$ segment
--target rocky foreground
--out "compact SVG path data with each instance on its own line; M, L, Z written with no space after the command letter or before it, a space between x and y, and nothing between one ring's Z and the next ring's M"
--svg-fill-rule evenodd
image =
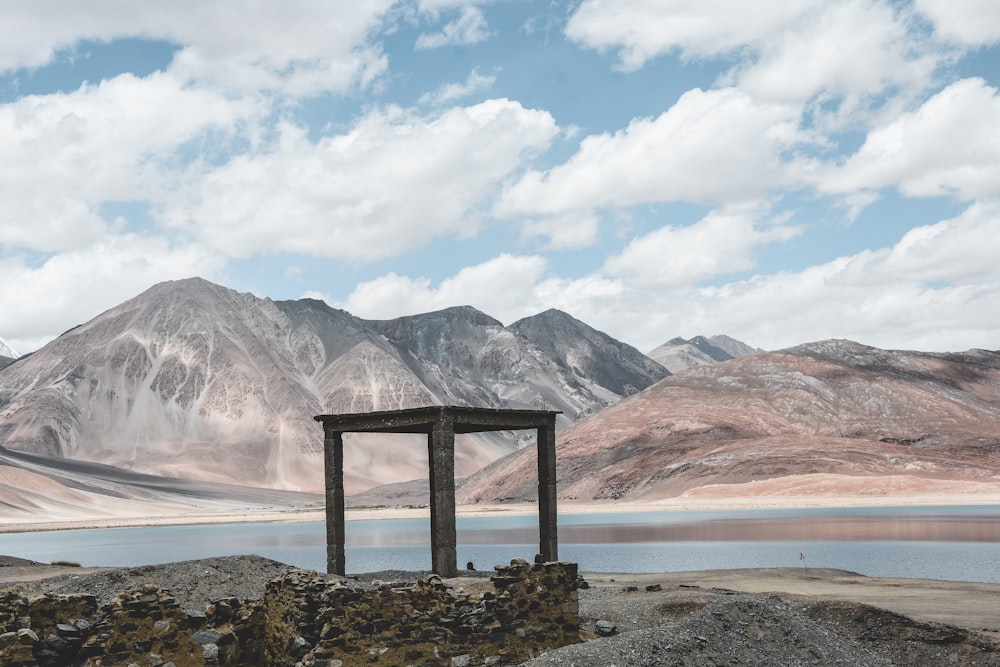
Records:
M875 579L833 570L743 570L722 572L633 575L584 574L587 585L579 591L583 641L539 656L526 665L625 666L818 665L861 666L1000 665L1000 585ZM77 571L0 557L0 587L14 587L27 594L89 592L104 601L119 591L152 583L169 590L183 606L199 606L219 597L260 598L266 581L290 570L290 566L256 556L235 556L150 566ZM389 573L363 575L369 579L416 579L427 573ZM477 581L465 578L452 582L457 586L477 587L488 573L477 573ZM855 600L876 600L880 606L867 605ZM933 618L949 618L953 624L934 622ZM759 592L766 588L785 591L780 593ZM912 617L892 610L912 611Z

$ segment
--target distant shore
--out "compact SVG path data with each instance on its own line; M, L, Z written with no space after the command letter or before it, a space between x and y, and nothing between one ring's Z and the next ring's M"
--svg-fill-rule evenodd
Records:
M945 494L923 495L907 494L898 496L886 495L868 496L828 495L804 496L752 496L701 498L676 498L653 502L615 502L607 503L563 501L559 503L559 514L566 515L607 513L766 509L786 509L963 505L1000 506L1000 494ZM38 517L0 517L0 533L13 533L64 530L267 522L308 522L325 520L325 508L313 506L301 508L254 508L219 511L192 511L159 515L101 516L48 521ZM349 521L429 517L428 507L386 507L348 508L344 517ZM458 506L456 511L457 516L474 517L505 515L532 515L538 512L534 503Z

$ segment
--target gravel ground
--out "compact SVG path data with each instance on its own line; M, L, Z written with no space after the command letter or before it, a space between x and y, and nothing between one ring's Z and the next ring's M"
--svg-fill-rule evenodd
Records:
M697 667L748 666L925 667L933 665L1000 666L1000 642L992 633L981 633L937 623L923 623L895 613L857 603L800 596L747 593L682 584L642 587L602 583L579 591L582 635L588 641L551 651L529 662L525 666L596 667ZM200 608L213 599L230 596L242 599L261 598L267 581L294 568L285 564L257 556L247 555L75 574L65 574L42 580L0 584L29 594L88 592L104 603L118 593L152 583L171 591L184 608ZM384 571L351 577L363 583L379 581L416 581L427 572ZM450 582L470 590L482 588L491 572L487 571ZM31 565L24 560L0 558L0 567ZM612 636L600 636L598 621L616 626Z
M525 663L525 667L709 667L738 666L923 667L950 665L1000 667L1000 642L991 635L935 623L924 623L868 605L841 601L827 601L801 596L739 593L724 589L702 589L695 586L651 587L652 591L603 586L580 591L581 630L590 641L557 649ZM617 627L614 636L598 637L597 620L609 621Z
M266 582L295 568L286 564L258 556L219 557L157 565L109 569L87 574L67 574L36 581L0 585L17 589L30 596L50 592L58 594L88 593L97 596L99 604L107 603L118 593L139 588L145 584L152 583L170 591L182 607L200 609L211 600L226 597L235 597L243 600L263 597Z

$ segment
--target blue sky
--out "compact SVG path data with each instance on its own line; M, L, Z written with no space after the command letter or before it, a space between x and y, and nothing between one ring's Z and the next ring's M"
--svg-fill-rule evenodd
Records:
M933 350L1000 349L1000 3L990 0L767 0L739 3L728 0L437 0L141 2L41 0L0 11L0 336L22 354L161 281L196 275L274 300L315 296L362 317L387 318L469 303L506 323L555 306L645 351L675 336L724 333L769 350L835 336L883 347Z

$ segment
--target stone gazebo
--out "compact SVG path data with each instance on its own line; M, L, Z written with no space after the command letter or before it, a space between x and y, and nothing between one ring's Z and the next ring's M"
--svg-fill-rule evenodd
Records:
M430 406L418 408L365 413L315 416L315 420L324 424L327 544L327 571L345 576L345 533L343 471L343 434L348 432L369 433L403 433L426 434L428 439L432 568L438 575L448 577L457 576L456 508L454 470L454 439L456 434L492 431L537 429L538 462L539 553L546 562L558 560L556 488L555 427L557 411L496 409L450 406Z

